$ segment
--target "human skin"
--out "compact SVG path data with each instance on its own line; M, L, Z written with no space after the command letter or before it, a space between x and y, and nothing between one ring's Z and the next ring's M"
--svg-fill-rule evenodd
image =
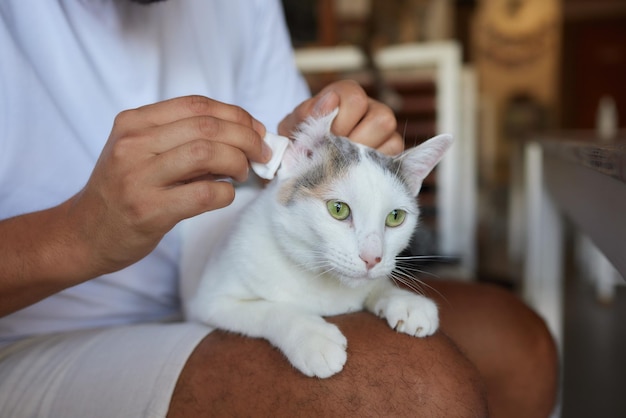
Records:
M173 99L121 112L115 119L110 135L85 187L69 199L52 208L0 221L0 315L5 315L34 303L66 288L105 274L122 269L146 256L172 227L184 219L229 205L235 197L233 184L216 179L227 177L242 181L247 179L250 161L267 162L272 153L264 144L265 127L241 108L198 96ZM339 106L340 110L333 128L336 133L392 153L402 150L401 139L395 131L395 118L387 106L369 99L361 87L349 80L330 84L321 94L302 103L281 123L280 133L289 134L296 125L314 112L327 112Z
M439 304L442 328L461 349L466 356L480 371L486 386L491 417L517 418L550 417L556 402L559 383L559 359L557 347L544 321L511 291L492 285L446 281L431 281L434 291L429 294Z
M192 353L178 380L170 405L169 417L234 416L289 416L378 417L383 416L430 417L487 417L519 418L548 417L554 406L557 389L557 358L554 344L542 321L509 291L487 285L447 281L429 281L427 294L437 300L441 314L441 328L435 335L425 338L415 338L391 330L385 321L365 312L326 318L337 325L348 339L348 360L342 371L328 379L309 378L294 369L283 356L266 341L218 331L209 334Z
M383 321L368 313L363 313L336 316L327 320L338 325L348 340L348 360L342 371L327 379L309 378L293 368L278 350L273 349L267 342L218 331L208 335L198 346L189 359L180 377L171 402L168 417L236 416L369 417L393 416L430 417L487 417L487 407L481 377L475 368L443 333L422 339L396 333Z
M226 176L243 181L247 176L248 160L266 162L272 151L264 151L262 137L266 129L242 109L197 96L174 99L120 113L115 120L110 136L85 187L68 200L53 208L0 221L0 253L4 254L0 262L0 314L8 314L65 288L130 265L147 255L176 223L183 219L230 204L234 197L233 185L213 180L212 176Z
M339 378L323 381L340 384L336 388L301 376L266 342L220 333L211 334L198 346L181 375L172 402L171 415L183 414L186 408L197 406L206 413L208 404L216 393L223 409L234 407L225 396L255 393L281 396L267 400L293 407L288 394L299 391L313 406L318 399L333 409L350 399L356 416L385 406L412 405L428 416L484 416L486 398L494 416L546 416L554 401L556 357L545 327L530 311L510 302L507 296L475 287L459 289L459 283L442 290L442 332L431 338L420 340L396 334L374 316L364 313L330 318L340 326L350 341L349 362ZM168 230L180 220L228 205L235 195L231 185L214 179L225 176L240 180L247 178L249 161L265 162L269 157L261 142L266 128L241 108L194 96L170 100L123 112L117 117L107 143L85 188L63 203L49 209L0 221L0 308L2 316L74 285L134 263L150 252ZM391 109L368 98L355 82L341 82L332 85L299 106L280 123L279 133L286 134L313 112L328 112L339 105L340 111L331 130L390 154L401 152L402 145ZM274 381L248 381L252 376L262 377L264 372L256 364L277 373ZM207 385L207 378L227 379L218 387ZM501 322L492 321L496 313L490 306L500 307ZM242 359L255 358L251 368L243 367ZM468 415L440 415L444 412L458 411ZM447 309L446 300L457 308ZM212 388L218 392L196 392ZM381 383L383 372L390 376ZM337 402L328 404L331 394ZM296 408L300 414L309 409ZM245 381L253 385L239 387Z
M391 155L399 154L403 149L403 140L396 130L397 122L393 111L387 106L368 97L362 89L355 81L345 80L325 87L315 96L296 107L293 112L286 116L279 125L279 133L289 136L296 126L308 116L329 113L339 106L339 112L335 118L330 130L336 135L347 137L353 141L376 149L381 152Z

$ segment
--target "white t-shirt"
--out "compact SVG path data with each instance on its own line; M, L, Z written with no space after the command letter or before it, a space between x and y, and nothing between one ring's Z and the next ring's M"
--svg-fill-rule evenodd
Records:
M279 0L173 0L142 6L123 0L48 0L37 2L18 0L1 0L0 6L0 219L53 206L69 198L84 186L108 137L115 115L123 110L183 95L198 94L241 106L274 131L280 119L309 95L306 85L296 70ZM180 236L175 228L148 257L122 271L101 277L66 290L0 320L0 342L27 335L173 318L180 314L177 284Z

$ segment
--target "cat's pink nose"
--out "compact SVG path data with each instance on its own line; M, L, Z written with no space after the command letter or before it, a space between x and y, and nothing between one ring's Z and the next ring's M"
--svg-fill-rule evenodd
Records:
M360 255L360 258L365 262L366 266L367 269L370 270L382 261L380 256L378 256Z

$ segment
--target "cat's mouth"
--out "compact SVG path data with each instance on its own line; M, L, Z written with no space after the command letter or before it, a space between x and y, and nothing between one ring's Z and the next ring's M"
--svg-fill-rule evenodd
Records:
M336 278L343 284L349 287L354 288L362 286L372 282L378 280L388 277L388 275L377 271L369 270L363 273L361 272L347 272L343 273L335 272Z

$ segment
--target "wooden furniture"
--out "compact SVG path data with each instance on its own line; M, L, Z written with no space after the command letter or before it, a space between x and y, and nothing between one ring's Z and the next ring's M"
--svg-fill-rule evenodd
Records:
M609 145L590 140L566 140L561 137L547 137L527 145L525 153L526 210L528 231L524 278L524 297L544 317L562 349L563 330L563 216L567 217L577 229L585 233L622 276L626 276L626 139L618 139Z
M374 55L374 62L384 78L387 73L410 72L430 71L435 84L435 98L436 104L435 133L451 133L455 138L455 143L437 167L437 226L440 254L459 257L458 269L450 274L465 278L475 278L476 262L477 189L476 146L476 98L477 90L474 72L470 69L462 66L460 45L453 41L440 41L436 42L412 43L384 47Z

